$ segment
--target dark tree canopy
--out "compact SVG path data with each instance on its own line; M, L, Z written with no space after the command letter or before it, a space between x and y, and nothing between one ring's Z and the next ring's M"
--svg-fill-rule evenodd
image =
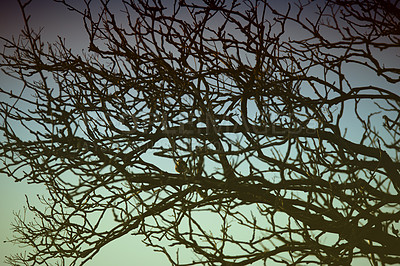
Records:
M30 245L30 252L8 257L7 262L13 265L60 264L74 265L87 262L111 241L130 234L167 256L172 265L242 265L260 263L349 265L360 257L375 265L400 263L400 144L400 63L400 4L398 0L296 1L277 5L277 1L184 1L124 1L116 12L106 1L80 2L55 0L82 16L89 42L80 53L70 49L62 38L56 43L47 43L38 31L30 27L26 5L20 3L26 25L19 38L6 39L0 68L23 84L20 91L1 87L1 172L18 181L41 184L47 188L48 194L41 196L39 205L27 202L31 220L19 214L13 227L16 236L11 242Z

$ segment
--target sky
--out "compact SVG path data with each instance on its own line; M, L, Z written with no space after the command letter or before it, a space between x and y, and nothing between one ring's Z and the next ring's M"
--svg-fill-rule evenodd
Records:
M34 0L28 11L32 15L31 24L37 29L41 26L45 26L43 31L45 39L51 42L56 40L57 36L65 37L67 45L77 50L86 49L88 42L87 36L83 32L81 18L74 13L66 11L65 7L50 0ZM6 238L11 237L10 224L13 220L13 212L20 211L25 204L25 195L34 200L37 194L45 193L43 187L21 183L16 183L4 176L0 176L0 266L5 256L11 254L24 251L9 243L2 243ZM169 264L165 256L160 253L156 253L150 248L145 246L138 240L129 235L114 242L107 246L90 262L86 264L90 266L121 265L167 265ZM17 36L23 26L21 13L17 1L11 0L0 0L0 35L6 37ZM21 85L0 73L0 86L3 88ZM358 76L363 74L354 72ZM4 43L0 41L0 47Z
M65 12L65 8L59 4L49 0L34 0L28 11L32 16L31 21L32 25L37 25L36 29L39 29L39 25L44 26L43 32L47 41L55 40L58 36L65 37L68 45L78 50L86 48L87 44L87 39L82 30L82 20L71 12ZM4 243L4 240L12 236L10 223L14 220L13 212L23 211L23 207L25 205L25 195L34 202L37 194L43 194L46 192L41 186L35 185L29 185L23 182L17 183L3 175L0 176L0 265L4 265L4 256L24 251L11 243ZM88 263L86 265L91 266L122 265L170 265L167 259L163 254L154 252L151 247L146 247L139 239L129 235L115 241L108 245ZM17 1L11 0L0 0L0 35L5 37L18 36L23 26L22 21L22 16ZM0 87L5 88L17 86L16 90L20 89L20 84L0 73ZM0 42L1 50L4 42Z

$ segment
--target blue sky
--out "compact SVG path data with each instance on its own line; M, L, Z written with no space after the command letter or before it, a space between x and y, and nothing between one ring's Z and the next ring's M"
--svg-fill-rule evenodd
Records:
M43 32L45 39L51 42L57 39L57 36L66 38L67 45L77 50L86 49L88 44L86 35L84 35L82 24L82 20L74 13L66 11L62 5L49 0L34 0L27 10L32 15L30 23L37 29L44 25ZM36 195L46 193L42 186L34 185L29 185L24 182L17 183L3 175L0 175L0 254L0 265L3 265L4 256L25 251L12 244L2 242L7 238L11 237L12 233L10 229L10 223L14 220L13 212L23 211L23 207L25 205L25 194L29 200L35 202ZM128 235L106 246L92 261L86 264L90 266L115 265L168 265L168 261L164 255L160 253L153 252L152 248L145 246L138 238ZM17 1L11 0L2 0L0 3L0 35L5 37L18 36L23 26L21 13ZM17 91L21 88L20 84L0 73L0 86L3 88L12 88ZM2 41L0 44L3 47Z
M32 15L31 22L35 29L44 26L43 33L46 40L52 42L56 40L58 36L66 38L66 44L77 51L87 48L88 42L87 36L83 33L82 19L74 13L66 11L62 5L49 0L33 0L32 6L26 10ZM15 246L3 243L4 239L11 236L10 225L13 219L13 211L21 211L25 203L25 194L34 201L37 194L45 192L42 187L35 185L28 185L24 183L15 183L10 179L0 176L0 199L2 203L0 206L0 235L0 260L2 261L5 255L23 251ZM128 235L105 247L88 265L99 265L168 265L167 259L160 253L156 253L150 248L143 245L138 238ZM0 2L0 35L7 37L17 36L23 26L21 13L20 13L17 1L9 0L4 0ZM21 84L19 84L0 73L0 86L4 88L16 86L16 91ZM362 70L353 70L356 83L359 77L360 84L370 84L379 80L368 81L363 75ZM358 130L354 130L350 133L356 137ZM348 126L355 126L352 122L348 120ZM371 110L372 106L366 106L367 110ZM0 42L1 47L4 44Z

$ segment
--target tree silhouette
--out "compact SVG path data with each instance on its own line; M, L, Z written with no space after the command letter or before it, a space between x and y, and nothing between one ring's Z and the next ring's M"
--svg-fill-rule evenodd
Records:
M56 0L82 16L89 40L88 49L76 54L62 41L46 44L39 33L30 28L26 4L20 3L26 26L18 39L5 39L1 67L7 74L23 82L23 91L1 88L1 160L1 172L19 181L43 184L49 193L39 197L41 205L26 203L33 220L19 214L12 229L18 234L11 242L29 245L32 249L29 253L9 256L7 262L14 265L29 265L55 263L74 265L87 262L110 242L128 234L143 237L144 243L165 254L173 265L242 265L271 262L286 264L312 263L346 265L359 258L368 259L372 265L400 263L399 235L400 205L400 170L399 153L400 99L399 95L400 67L394 58L399 56L400 38L400 5L398 1L380 0L330 1L304 1L275 6L265 1L177 1L169 5L153 0L123 1L121 13L113 12L106 0L101 5L87 1L81 10L64 0Z

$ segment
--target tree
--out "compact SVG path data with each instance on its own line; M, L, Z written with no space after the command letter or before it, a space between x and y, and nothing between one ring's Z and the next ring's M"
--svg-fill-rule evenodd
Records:
M372 265L399 263L400 175L399 149L400 131L399 63L390 59L400 54L400 3L388 0L346 1L338 0L289 2L282 6L274 6L266 1L177 1L167 6L158 1L123 1L121 14L113 12L108 1L103 1L97 14L98 4L85 1L85 7L80 9L64 0L56 0L81 15L89 38L88 49L76 54L62 41L46 45L40 34L30 27L26 4L20 3L25 22L23 34L17 39L7 40L2 56L1 69L23 83L23 92L1 89L2 100L0 113L2 117L1 172L19 181L43 184L49 193L40 197L42 205L36 206L27 201L29 212L36 217L30 221L20 214L12 229L20 235L10 241L30 245L33 252L8 257L8 264L29 265L56 262L67 264L86 263L110 242L126 234L142 236L144 243L165 254L173 265L245 265L258 262L274 262L286 264L316 263L346 265L359 258L367 258Z

